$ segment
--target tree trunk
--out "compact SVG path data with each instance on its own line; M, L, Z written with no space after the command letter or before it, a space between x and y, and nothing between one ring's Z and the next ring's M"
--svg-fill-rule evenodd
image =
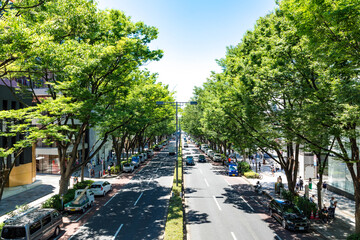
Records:
M358 179L357 184L354 184L355 192L354 191L355 199L355 233L360 233L360 188L359 190L360 185L360 181Z

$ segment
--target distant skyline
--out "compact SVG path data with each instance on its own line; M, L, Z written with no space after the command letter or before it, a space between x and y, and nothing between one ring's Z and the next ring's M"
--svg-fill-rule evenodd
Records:
M159 32L158 39L153 41L150 45L150 49L163 49L164 55L160 61L149 63L146 68L159 74L158 81L169 85L169 89L176 92L175 96L177 101L189 101L193 93L194 86L200 87L210 75L212 71L221 72L221 68L216 64L216 60L224 57L226 53L226 47L239 44L247 30L252 30L258 18L266 15L275 9L276 5L274 0L226 0L224 1L216 0L106 0L100 0L98 3L99 8L104 9L109 8L121 10L135 22L142 21L147 25L157 27Z

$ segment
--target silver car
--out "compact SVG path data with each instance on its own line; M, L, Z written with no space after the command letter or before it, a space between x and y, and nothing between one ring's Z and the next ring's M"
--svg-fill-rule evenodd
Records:
M105 196L107 192L108 192L112 190L112 184L107 181L97 181L93 183L92 184L90 188L92 192L93 192L95 196Z

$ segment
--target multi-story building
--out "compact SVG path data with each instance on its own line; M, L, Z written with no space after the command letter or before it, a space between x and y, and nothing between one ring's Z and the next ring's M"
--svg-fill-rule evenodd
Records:
M14 168L12 170L9 177L7 184L8 187L12 187L22 185L29 184L35 181L36 175L36 167L35 154L34 147L30 148L27 148L21 153L19 157L15 159L14 153L5 159L0 157L0 170L9 169L11 165L15 162ZM32 99L30 98L27 99L19 95L15 97L11 89L17 88L18 86L16 81L12 81L5 79L0 79L0 111L2 110L19 109L24 107L23 102L31 106ZM11 146L21 139L21 135L18 135L14 137L0 137L0 147L5 148L5 149ZM7 127L5 123L1 123L1 131L5 132Z

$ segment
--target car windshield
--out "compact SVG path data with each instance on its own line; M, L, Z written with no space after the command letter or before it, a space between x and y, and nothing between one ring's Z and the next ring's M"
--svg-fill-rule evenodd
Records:
M230 171L236 171L236 166L232 165L230 165L229 168Z
M101 188L101 185L91 185L91 188Z
M5 239L12 239L25 238L26 236L25 227L15 227L5 226L2 231L1 237Z
M301 215L301 210L300 212L299 208L294 205L284 204L283 207L283 212L285 213L289 213L294 214Z

